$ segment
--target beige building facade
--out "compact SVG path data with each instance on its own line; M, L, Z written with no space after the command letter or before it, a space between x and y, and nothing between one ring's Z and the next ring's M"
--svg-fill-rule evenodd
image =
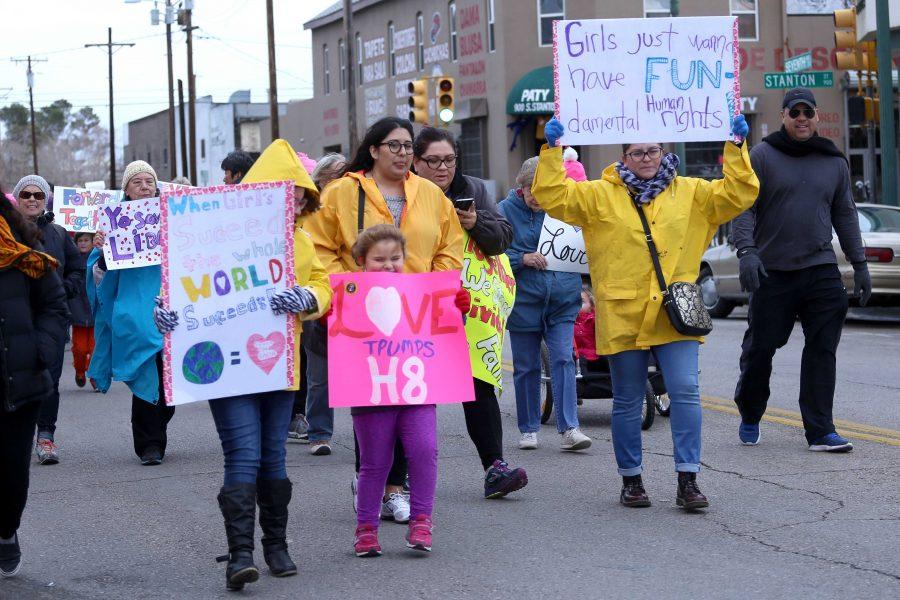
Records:
M347 72L353 69L359 138L369 124L386 115L407 116L408 82L425 76L448 75L455 78L456 117L450 127L460 140L463 171L490 181L497 196L505 195L522 161L539 151L544 122L553 114L551 22L555 19L649 17L669 16L670 0L355 0L351 39L345 41L340 1L303 26L312 31L314 98L289 104L280 124L282 136L314 158L328 151L348 152ZM864 178L864 132L848 126L845 117L845 76L835 68L831 14L785 16L785 0L680 0L680 16L733 15L739 18L740 38L742 108L751 124L751 143L780 128L781 90L764 88L764 73L781 71L785 56L811 52L814 70L834 71L834 87L815 89L821 116L820 132L850 153L855 178ZM689 174L715 178L720 171L722 145L718 143L687 144L683 158ZM620 146L592 146L579 149L589 177L597 177L605 166L619 158ZM352 64L346 64L344 47L348 42L353 50Z

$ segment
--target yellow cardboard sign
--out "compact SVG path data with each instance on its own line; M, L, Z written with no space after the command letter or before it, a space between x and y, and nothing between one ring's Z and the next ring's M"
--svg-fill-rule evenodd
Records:
M470 353L473 376L502 389L502 352L506 321L512 310L515 299L516 283L508 258L504 253L493 257L486 256L466 232L461 277L463 286L469 293L472 300L465 327Z

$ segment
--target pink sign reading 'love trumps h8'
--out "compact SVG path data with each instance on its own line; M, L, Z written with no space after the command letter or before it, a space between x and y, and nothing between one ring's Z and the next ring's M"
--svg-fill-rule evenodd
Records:
M475 400L468 346L461 314L455 305L454 298L460 287L460 275L458 271L435 273L407 274L383 273L348 273L329 276L334 290L333 309L328 321L329 403L331 407L381 407L428 404L460 403Z

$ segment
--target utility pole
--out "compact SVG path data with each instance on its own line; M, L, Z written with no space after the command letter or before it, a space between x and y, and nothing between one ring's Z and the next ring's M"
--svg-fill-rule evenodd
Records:
M898 194L896 164L896 125L894 119L894 102L891 49L891 34L889 22L889 0L876 0L876 38L879 97L881 157L882 201L889 205L899 205Z
M32 68L32 62L47 62L46 59L33 59L30 55L25 59L11 59L13 63L27 62L27 82L29 90L29 97L30 117L32 148L33 166L34 174L39 174L37 151L37 145L35 119L33 96L33 86L34 80Z
M168 131L169 177L170 181L176 177L176 157L175 122L174 93L173 56L172 47L172 33L173 13L172 0L166 0L165 24L166 28L168 90L168 101L169 105L168 114Z
M188 98L189 158L190 173L188 177L194 185L199 185L197 174L196 139L196 123L195 102L196 98L195 81L193 66L192 32L194 28L192 24L192 2L184 12L184 22L185 26L187 51L188 89Z
M266 0L267 20L268 54L269 86L269 101L270 113L271 133L273 140L280 137L277 94L275 44L274 37L274 25L273 0Z
M352 25L352 0L343 0L343 6L345 50L346 54L345 60L347 77L348 125L348 140L349 148L347 156L352 155L358 145L358 134L356 108L356 88L354 80L355 73L353 67L354 63L352 59L352 49L354 45L351 35Z
M186 135L186 129L183 84L182 79L178 79L178 92L179 114L180 137L181 159L181 170L183 175L187 176L188 170L188 161ZM193 180L190 181L193 185Z
M687 160L685 148L685 144L682 142L675 142L673 148L674 152L680 159L677 169L678 175L685 176L686 174ZM680 4L679 0L670 0L670 13L672 17L678 17L680 14Z
M107 43L93 44L85 44L85 48L92 47L106 47L108 54L109 103L109 124L110 168L110 189L116 189L116 161L115 138L114 111L113 65L113 49L116 47L132 47L135 43L112 43L112 33L111 26L108 30L108 39Z

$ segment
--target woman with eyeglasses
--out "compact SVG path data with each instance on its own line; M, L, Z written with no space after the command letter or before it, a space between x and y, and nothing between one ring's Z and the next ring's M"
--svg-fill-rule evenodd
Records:
M408 120L385 116L369 128L342 177L331 182L322 190L321 208L305 222L304 228L311 236L321 262L328 273L355 272L361 270L351 253L359 231L380 223L392 224L399 227L407 241L405 271L414 273L457 270L462 266L463 236L460 222L451 204L437 185L410 172L413 159L413 128ZM312 454L330 454L330 440L333 428L333 410L328 408L327 351L323 333L308 335L305 329L307 355L309 388L307 403L308 435ZM399 447L384 495L381 516L403 523L410 519L410 508L402 489L406 470ZM360 198L363 204L363 215L359 214Z
M666 298L656 276L639 210L646 216L666 283L697 281L701 258L720 224L725 223L753 205L760 187L744 141L749 129L742 114L733 118L732 131L736 142L725 142L723 170L724 178L713 181L677 176L678 156L665 152L661 143L636 143L624 145L621 160L606 167L600 180L576 182L567 179L559 140L565 135L563 125L554 117L545 127L546 146L542 147L532 190L538 204L552 216L583 229L595 299L597 354L608 356L613 390L612 438L619 473L624 478L619 502L628 507L647 507L651 504L642 482L641 405L644 401L651 352L663 373L671 403L671 426L677 482L676 504L689 511L710 505L695 481L700 468L701 420L698 367L700 337L685 336L674 329L663 303Z
M499 205L499 210L512 225L514 237L506 252L517 282L515 304L507 322L512 353L520 449L537 449L539 442L541 403L541 343L545 343L549 351L551 384L557 429L561 437L560 449L564 451L581 451L591 446L591 439L580 431L577 413L576 373L573 355L574 324L581 305L581 276L577 273L547 270L547 260L537 249L546 213L537 203L531 191L538 157L532 157L524 162L516 178L517 185Z

